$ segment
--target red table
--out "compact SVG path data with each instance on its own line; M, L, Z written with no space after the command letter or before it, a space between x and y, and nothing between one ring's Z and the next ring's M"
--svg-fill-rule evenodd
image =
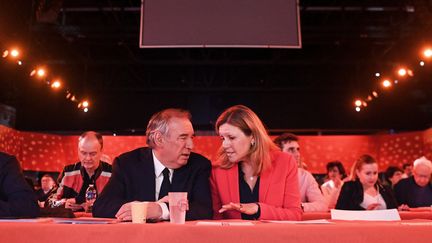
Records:
M358 243L362 242L373 243L380 243L384 242L401 243L414 242L418 243L426 242L430 243L432 238L432 220L404 220L399 222L381 222L331 221L331 224L290 224L255 222L253 226L198 226L196 221L188 222L184 225L174 225L167 222L141 225L128 223L100 225L59 224L47 223L0 223L0 242L43 242L80 243L89 242L93 243L124 242L144 242L173 243L182 242L195 243L209 242L238 243L245 242L249 243L286 242L305 242Z

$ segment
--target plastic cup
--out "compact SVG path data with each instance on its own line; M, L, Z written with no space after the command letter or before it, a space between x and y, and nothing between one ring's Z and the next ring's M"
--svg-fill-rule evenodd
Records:
M168 193L169 199L170 220L170 223L177 224L184 224L185 222L186 211L188 210L188 207L187 192L170 192Z
M131 204L132 222L133 223L143 224L146 223L147 209L147 202L132 202Z

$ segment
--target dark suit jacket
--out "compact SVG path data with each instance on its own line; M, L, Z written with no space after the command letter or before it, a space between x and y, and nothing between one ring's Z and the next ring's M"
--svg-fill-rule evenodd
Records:
M357 181L349 181L344 183L341 189L341 191L335 208L345 210L366 210L359 205L363 202L364 192L363 187L360 181L356 180ZM383 186L378 183L379 192L383 198L386 204L387 209L397 208L397 204L392 191L389 187Z
M413 176L400 180L394 187L395 195L399 205L404 204L408 205L410 207L428 207L432 205L432 184L427 185L427 187L423 188L417 185ZM421 195L421 189L425 189L425 193L429 194L429 197Z
M150 148L140 148L135 150L125 153L116 158L113 164L113 174L105 188L96 201L93 208L93 216L98 217L114 217L117 212L123 204L133 201L156 201L155 194L155 175L152 151ZM189 209L186 214L186 220L207 219L212 218L212 204L209 186L209 179L211 167L210 161L204 157L195 153L191 153L187 164L178 169L174 170L171 186L171 191L176 192L188 192Z
M23 175L16 157L0 152L0 217L37 217L39 214L39 207L37 203L36 196L33 190L26 181Z

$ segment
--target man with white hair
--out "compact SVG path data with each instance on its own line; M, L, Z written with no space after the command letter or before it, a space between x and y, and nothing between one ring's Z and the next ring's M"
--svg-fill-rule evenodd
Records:
M424 156L414 161L413 175L407 178L401 180L394 186L395 195L399 205L406 205L411 208L420 207L428 207L432 206L432 185L430 181L432 172L432 162Z

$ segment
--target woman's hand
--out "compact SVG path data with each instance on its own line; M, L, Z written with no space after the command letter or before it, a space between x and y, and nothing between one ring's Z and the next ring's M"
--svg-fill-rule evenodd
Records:
M398 208L399 211L409 211L410 210L409 206L405 204L401 204Z
M221 209L220 208L219 213L222 213L229 210L235 210L240 212L244 214L252 215L257 213L259 208L259 207L257 203L235 203L231 202L228 204L223 205Z
M367 210L374 210L381 204L377 203L372 203L374 204L370 204L366 209Z

